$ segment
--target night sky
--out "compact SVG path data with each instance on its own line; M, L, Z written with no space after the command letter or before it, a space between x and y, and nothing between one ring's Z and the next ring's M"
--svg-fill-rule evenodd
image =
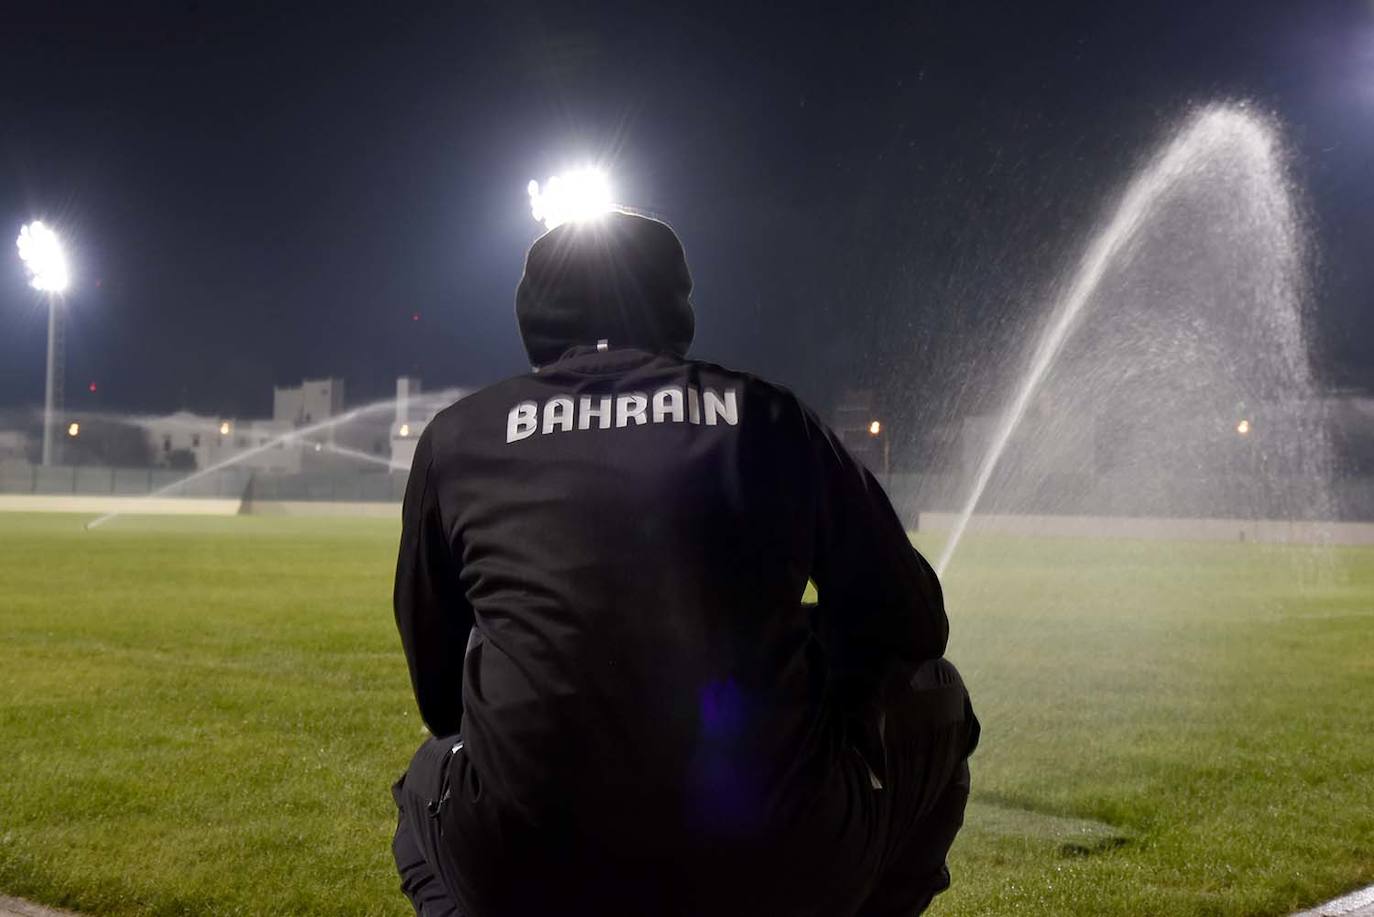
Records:
M979 380L979 362L1003 360L1026 343L1019 329L1133 170L1194 104L1245 99L1283 124L1316 252L1311 330L1319 374L1325 386L1374 390L1374 2L948 3L806 5L784 15L774 4L410 3L4 3L0 28L0 226L7 234L0 276L0 407L41 403L46 319L43 301L27 288L11 242L22 222L41 217L64 233L75 253L68 354L68 404L108 410L189 410L243 416L270 414L271 386L327 374L345 377L353 403L389 395L397 374L420 374L427 387L483 384L527 369L512 314L524 251L540 230L529 215L525 183L591 160L607 165L621 201L668 219L684 239L697 283L698 335L693 354L777 379L824 407L848 384L948 399Z

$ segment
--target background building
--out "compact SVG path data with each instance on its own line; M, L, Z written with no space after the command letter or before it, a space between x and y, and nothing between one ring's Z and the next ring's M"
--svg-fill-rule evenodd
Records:
M279 442L269 447L273 440L292 431L291 425L272 420L237 420L181 411L167 416L146 419L140 422L148 439L155 466L185 470L207 468L251 450L262 449L241 460L246 467L258 470L288 473L301 470L301 450L298 444Z
M894 468L892 446L894 429L889 417L882 415L875 393L867 389L846 389L832 412L831 426L846 449L872 472L886 482L890 480ZM906 430L908 437L912 431Z
M422 416L416 409L415 398L422 392L419 379L412 377L397 378L396 391L396 404L390 439L390 461L395 468L408 470L412 465L417 439L433 414Z
M297 387L274 387L273 421L296 427L309 426L339 415L344 412L344 380L335 378L305 380Z

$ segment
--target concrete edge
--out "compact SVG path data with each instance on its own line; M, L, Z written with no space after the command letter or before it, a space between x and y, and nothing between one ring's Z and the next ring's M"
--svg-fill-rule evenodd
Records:
M1293 917L1374 917L1374 884L1332 900L1316 908L1293 915Z
M251 500L244 503L242 513L249 515L276 516L356 516L397 519L401 517L401 503L376 501L300 501L278 500Z
M242 501L238 498L206 498L88 495L0 494L0 512L50 512L104 515L109 514L204 515L233 516L240 512Z
M32 903L25 900L4 895L0 895L0 917L80 917L74 912L56 909Z
M400 502L364 501L331 501L241 500L237 498L214 498L78 495L0 495L0 512L36 512L84 514L233 516L242 514L272 516L356 516L400 519Z

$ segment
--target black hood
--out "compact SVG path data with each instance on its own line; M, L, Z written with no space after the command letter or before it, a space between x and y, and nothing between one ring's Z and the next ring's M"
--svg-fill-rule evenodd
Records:
M593 221L561 224L538 239L531 247L516 295L516 315L530 362L537 367L555 361L571 347L606 342L612 347L632 347L684 356L694 336L694 315L690 299L692 284L682 245L671 228L657 220L622 212L613 212Z

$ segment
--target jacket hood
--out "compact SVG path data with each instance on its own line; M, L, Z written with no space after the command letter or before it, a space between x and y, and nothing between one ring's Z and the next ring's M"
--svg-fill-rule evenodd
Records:
M690 299L692 283L682 246L674 231L663 222L615 210L596 220L561 224L535 241L527 256L524 273L516 293L516 318L531 363L537 367L554 361L572 347L606 342L611 347L630 347L685 356L694 336L694 315Z

